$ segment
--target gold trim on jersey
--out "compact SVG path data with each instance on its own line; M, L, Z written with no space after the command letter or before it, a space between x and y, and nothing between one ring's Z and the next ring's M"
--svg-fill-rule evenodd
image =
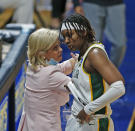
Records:
M86 59L87 55L86 56L81 58L83 59L82 62L82 66L81 67L83 72L89 77L89 81L91 93L91 101L93 101L93 91L91 79L91 74L87 73L84 68L84 63ZM104 78L103 80L103 86L104 90L103 92L104 94L106 90L106 86ZM103 107L105 108L105 114L107 114L107 106ZM94 47L99 48L103 50L101 47L96 46ZM93 44L90 46L89 47L87 50L89 50L89 48L95 44ZM103 43L99 43L97 44L101 44ZM86 52L87 52L87 51L86 50ZM85 54L84 53L84 55L85 55ZM80 59L80 61L81 61L81 60Z

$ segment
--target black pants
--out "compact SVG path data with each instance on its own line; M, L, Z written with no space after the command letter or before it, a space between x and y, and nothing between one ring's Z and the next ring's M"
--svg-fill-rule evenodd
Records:
M62 16L65 11L66 1L67 0L52 0L52 17L55 18L60 18L60 20Z

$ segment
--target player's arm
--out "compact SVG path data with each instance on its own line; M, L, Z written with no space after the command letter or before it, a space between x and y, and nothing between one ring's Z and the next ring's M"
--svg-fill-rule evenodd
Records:
M94 48L89 52L88 57L88 61L90 61L91 65L96 71L100 73L104 80L110 85L115 82L118 81L122 81L124 84L124 79L120 72L118 70L114 65L108 58L104 51L102 49L98 48Z

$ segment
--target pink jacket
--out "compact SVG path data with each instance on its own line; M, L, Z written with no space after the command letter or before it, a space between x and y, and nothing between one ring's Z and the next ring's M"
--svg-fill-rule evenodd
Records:
M23 111L19 125L18 131L61 131L60 109L60 106L64 105L69 99L69 94L64 85L66 85L71 79L70 77L66 76L72 72L72 66L69 60L57 65L52 65L45 67L40 67L37 72L33 72L30 68L30 66L28 67L26 75L26 87L24 95L24 106Z

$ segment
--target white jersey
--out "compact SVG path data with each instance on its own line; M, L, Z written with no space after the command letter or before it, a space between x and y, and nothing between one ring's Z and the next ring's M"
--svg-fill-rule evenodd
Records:
M96 99L106 92L109 86L107 84L99 73L87 73L84 69L84 62L86 58L89 51L93 48L99 48L103 50L106 54L107 56L107 54L104 48L103 44L99 43L96 43L89 47L86 52L82 58L75 66L75 68L73 72L72 77L74 83L76 87L77 88L71 89L72 94L74 95L74 99L73 103L72 108L71 110L73 115L76 116L85 105L92 101ZM108 105L106 106L100 110L96 112L95 111L95 116L101 115L110 116L112 113L112 109L111 111L110 105Z

